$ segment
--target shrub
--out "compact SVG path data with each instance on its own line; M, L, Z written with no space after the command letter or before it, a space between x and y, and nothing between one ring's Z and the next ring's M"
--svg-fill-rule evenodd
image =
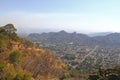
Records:
M3 70L6 65L4 62L0 62L0 72L3 71Z
M13 51L15 52L11 52L9 56L10 60L13 64L19 64L20 60L20 52L18 51Z

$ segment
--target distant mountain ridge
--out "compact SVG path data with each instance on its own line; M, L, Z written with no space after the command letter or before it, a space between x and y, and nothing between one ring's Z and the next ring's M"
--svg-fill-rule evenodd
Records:
M75 33L68 33L65 31L61 31L59 32L52 32L39 34L37 33L33 33L28 35L27 38L33 41L35 41L45 43L52 43L50 44L57 43L69 43L71 42L75 44L84 45L120 45L120 33L113 33L103 36L99 36L91 37L85 34L79 33L73 32Z

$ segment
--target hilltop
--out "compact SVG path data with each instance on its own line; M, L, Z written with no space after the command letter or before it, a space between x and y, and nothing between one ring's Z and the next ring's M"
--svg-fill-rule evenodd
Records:
M28 40L18 37L16 33L17 29L15 28L13 24L8 24L4 26L1 26L0 29L0 80L42 80L53 79L57 79L61 78L64 74L66 67L66 65L60 60L59 55L56 54L56 53L46 49L36 47L38 45Z

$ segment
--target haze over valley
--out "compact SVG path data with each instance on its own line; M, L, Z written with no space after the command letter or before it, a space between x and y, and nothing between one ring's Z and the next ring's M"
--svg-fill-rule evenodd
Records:
M120 80L120 21L120 0L0 0L0 80Z

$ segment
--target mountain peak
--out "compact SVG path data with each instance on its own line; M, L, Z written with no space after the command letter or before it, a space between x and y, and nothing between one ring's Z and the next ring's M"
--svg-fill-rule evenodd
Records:
M59 31L59 33L68 33L64 30L60 30L62 31Z

